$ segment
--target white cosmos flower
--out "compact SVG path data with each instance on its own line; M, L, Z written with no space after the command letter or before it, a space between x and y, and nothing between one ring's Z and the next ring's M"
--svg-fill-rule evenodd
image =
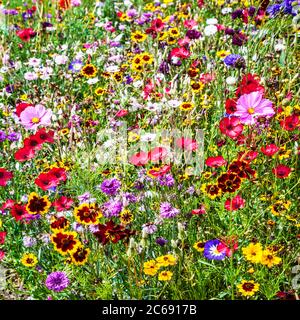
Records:
M140 137L140 141L145 142L147 142L154 141L157 135L154 133L147 133L145 134Z
M30 81L38 79L38 75L34 72L27 72L24 74L24 78L29 81Z
M228 14L232 12L232 8L228 7L226 7L222 9L221 12L224 16L225 15Z
M170 100L166 102L167 107L175 108L176 109L181 103L182 102L174 99L172 100Z
M217 33L218 29L215 25L209 25L205 27L204 30L204 35L207 36L212 36Z
M106 67L105 71L108 72L117 72L121 69L116 65L112 65L107 67Z
M237 79L235 77L231 76L230 76L226 78L226 83L231 86L232 85L234 85L237 81Z
M32 57L34 58L30 58L28 62L28 65L34 67L38 67L41 63L41 59L36 58Z
M278 43L274 45L274 49L277 53L278 52L282 51L286 49L286 46L282 43Z
M159 111L162 109L162 105L158 103L154 103L148 102L145 108L146 110L154 112Z
M84 53L82 51L78 51L80 52L77 52L75 56L75 60L80 60L84 57Z
M99 81L98 77L94 77L96 78L91 78L87 80L87 83L91 85L92 84L94 84L98 82Z
M66 64L67 60L68 62L68 57L65 55L56 55L54 58L54 62L59 65L63 65Z
M138 88L142 86L143 84L144 83L140 80L136 81L131 84L136 88Z
M206 24L209 25L213 25L218 24L218 20L215 18L210 18L206 20Z

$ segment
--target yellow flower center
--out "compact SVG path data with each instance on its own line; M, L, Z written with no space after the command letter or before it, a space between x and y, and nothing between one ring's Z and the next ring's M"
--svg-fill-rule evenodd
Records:
M249 108L248 111L249 114L253 114L255 111L255 109L253 108Z
M31 119L32 123L39 123L40 121L41 120L37 117L35 117Z

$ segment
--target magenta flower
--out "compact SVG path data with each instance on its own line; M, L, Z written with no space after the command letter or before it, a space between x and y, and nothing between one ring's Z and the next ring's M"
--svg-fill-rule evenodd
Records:
M248 125L256 124L258 117L271 117L276 113L272 107L272 103L269 99L264 99L262 93L258 91L256 91L249 94L245 94L240 97L237 102L237 111L232 115L239 117L241 123Z
M28 107L20 114L20 119L23 126L27 129L35 130L39 126L47 126L50 124L51 120L52 112L50 109L46 109L43 105L37 104L39 105Z

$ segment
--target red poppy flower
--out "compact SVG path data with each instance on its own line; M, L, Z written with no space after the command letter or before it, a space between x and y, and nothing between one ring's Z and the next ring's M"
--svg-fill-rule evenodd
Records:
M13 217L14 217L16 221L19 221L29 216L29 215L26 209L26 205L25 205L21 203L15 203L11 209L10 212Z
M27 42L36 35L36 32L31 28L27 28L25 29L24 29L16 31L16 34L22 41Z
M239 87L236 91L236 96L239 97L244 94L248 94L255 91L260 91L263 95L265 90L263 86L260 85L260 80L258 76L256 75L248 74L244 76L243 77Z
M227 99L225 103L225 107L227 115L228 114L232 114L237 111L237 109L236 105L237 101L234 99Z
M53 207L55 207L56 211L60 212L63 211L70 209L72 205L75 202L70 198L68 198L64 196L61 196L59 199L55 200L52 204Z
M224 156L218 156L214 157L211 157L207 158L205 162L207 166L216 168L227 164L227 161L222 157Z
M246 151L244 152L240 152L238 155L238 159L239 161L243 161L249 163L255 159L258 155L258 152L254 151Z
M136 166L143 166L147 164L149 160L148 157L148 153L144 152L145 151L141 151L137 153L130 157L129 162L132 164Z
M280 121L280 125L284 130L291 131L295 130L299 125L300 121L299 120L299 116L295 114L293 114L291 115L286 117L284 120Z
M148 152L148 159L153 162L163 161L167 155L167 149L163 147L156 147L154 148Z
M5 231L1 231L0 234L0 245L3 244L4 244L6 235L7 233Z
M288 177L291 171L291 168L288 167L284 165L278 165L277 167L272 169L272 171L276 176L276 177L280 178L284 178Z
M231 117L229 118L223 118L220 122L220 123L219 127L221 132L227 136L233 139L235 139L242 133L243 129L243 124L240 123L240 120L236 117Z
M71 5L71 1L69 0L59 0L59 7L64 10L68 9L68 7L69 9Z
M24 102L20 102L22 103L18 103L16 106L16 114L19 118L20 116L20 114L28 107L30 107L34 105Z
M264 147L261 147L261 152L267 156L271 157L272 156L278 152L281 149L274 144L270 144Z
M151 26L156 32L160 32L164 29L165 23L160 19L154 19L153 21L152 19Z
M66 181L67 179L66 170L63 168L53 168L51 169L46 173L53 176L59 181Z
M178 139L176 139L175 143L179 148L184 149L189 151L193 151L197 150L198 146L197 141L194 139L182 137Z
M231 199L230 198L225 201L225 205L224 206L226 210L231 211L235 211L239 209L244 207L246 202L241 196L238 195Z
M200 81L205 84L213 81L214 79L215 81L216 75L215 73L201 73L200 76Z
M194 215L201 215L206 213L206 210L204 205L202 204L201 203L200 208L196 209L194 209L190 212Z
M171 51L170 56L171 58L175 56L176 57L180 58L181 59L185 59L187 58L192 54L184 47L177 48L179 47L175 48L174 47Z
M0 186L6 186L8 181L13 177L13 173L9 171L8 171L4 168L0 168Z
M276 297L280 299L281 300L296 300L295 292L292 290L285 292L283 291L277 292Z
M233 253L238 250L238 244L237 237L235 236L231 236L229 237L225 237L220 239L221 243L217 246L217 250L220 252L224 252L228 257L232 256Z
M49 189L58 185L59 181L54 175L47 173L41 173L35 180L35 184L41 188L42 190L46 191Z
M32 149L36 150L40 150L42 148L42 144L40 143L39 139L38 139L33 135L29 137L24 139L24 147L32 148Z
M20 162L23 162L31 159L34 158L35 154L35 152L33 148L28 147L24 147L20 149L14 154L15 160L16 160Z
M54 143L54 132L53 130L49 130L47 133L45 128L40 128L33 137L38 140L40 144L45 143Z

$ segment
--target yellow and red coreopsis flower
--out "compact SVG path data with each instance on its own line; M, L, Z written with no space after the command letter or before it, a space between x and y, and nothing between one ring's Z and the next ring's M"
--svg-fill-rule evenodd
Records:
M49 201L47 196L44 196L40 197L34 192L32 192L29 196L28 201L26 207L27 212L30 214L34 215L39 214L46 214L51 206L51 202Z
M86 203L84 203L74 209L74 214L76 221L77 221L82 224L86 225L95 224L97 223L99 218L103 216L101 211L99 207L94 203L90 204Z
M55 250L61 254L64 255L70 254L74 252L80 244L79 240L75 238L77 237L77 232L62 231L58 231L51 236L51 241L54 245Z
M242 282L238 285L237 286L238 290L243 296L250 297L254 295L259 289L260 285L252 280L242 280Z

